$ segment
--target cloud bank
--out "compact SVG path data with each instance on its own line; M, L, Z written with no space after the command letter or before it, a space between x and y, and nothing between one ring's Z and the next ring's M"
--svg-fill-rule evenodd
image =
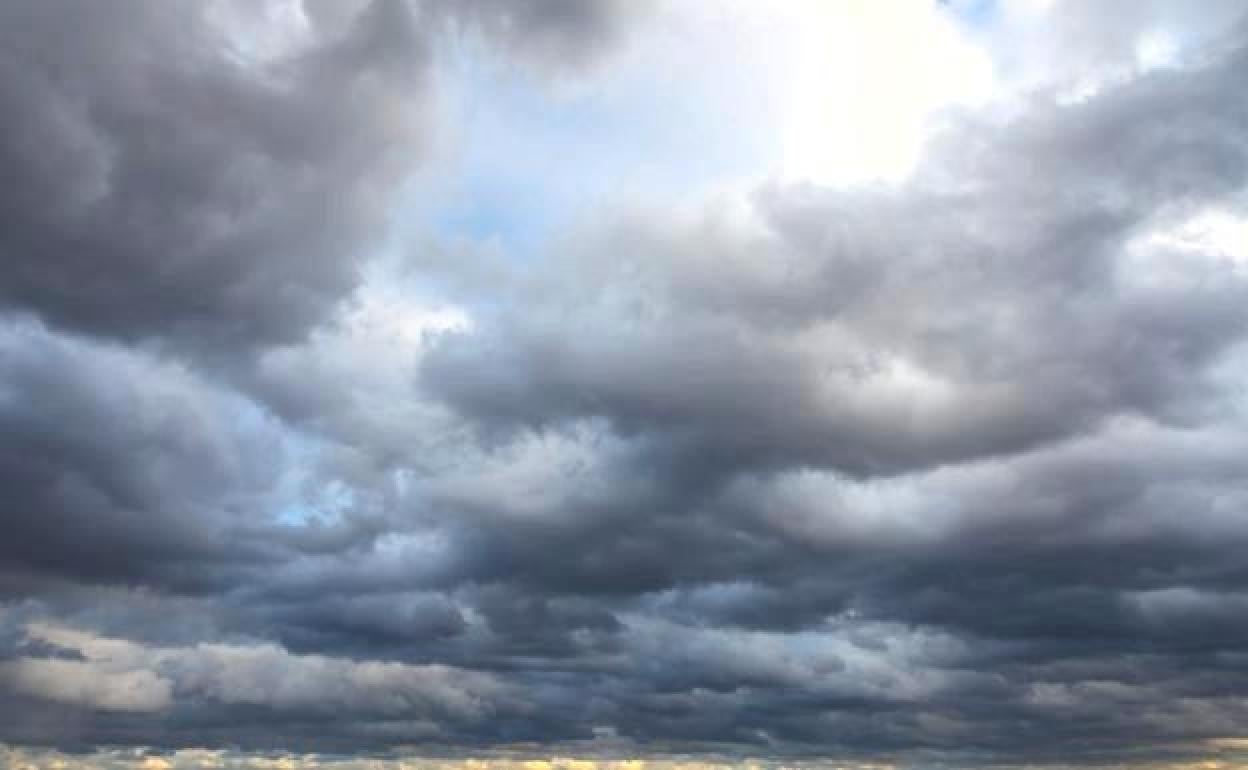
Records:
M768 13L755 5L594 2L15 2L0 8L0 163L8 172L0 203L0 524L0 759L15 767L498 767L787 766L1241 766L1248 713L1248 101L1242 4L893 1L882 10L815 2ZM935 57L879 54L931 36L952 53L946 70ZM818 53L826 39L873 41L873 52Z

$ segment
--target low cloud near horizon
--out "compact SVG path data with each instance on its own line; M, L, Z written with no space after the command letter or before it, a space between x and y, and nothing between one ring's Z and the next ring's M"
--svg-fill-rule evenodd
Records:
M320 768L327 770L691 770L695 768L1248 767L1248 88L1248 5L1236 0L794 0L790 3L591 0L7 0L0 20L0 462L0 765L25 770Z

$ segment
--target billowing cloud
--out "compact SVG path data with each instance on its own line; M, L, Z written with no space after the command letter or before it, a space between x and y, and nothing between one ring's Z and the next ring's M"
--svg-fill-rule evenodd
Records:
M275 644L199 644L193 647L154 647L126 640L107 638L76 630L33 623L25 627L26 638L75 654L78 659L19 657L0 664L0 678L15 695L95 712L152 712L176 719L181 713L226 708L254 711L280 723L339 724L350 714L348 731L372 720L422 739L449 739L458 725L503 718L518 705L505 686L488 675L434 664L417 665L293 654ZM15 726L20 730L24 721L17 718Z
M1237 4L1123 3L890 1L876 10L801 1L773 14L753 3L411 1L134 3L14 2L0 12L0 158L7 169L0 260L0 763L25 768L404 768L570 770L719 767L1240 767L1248 719L1248 491L1248 240L1248 54ZM900 55L886 78L890 50L929 38L948 56Z
M399 180L422 130L426 45L410 12L398 1L377 3L332 27L304 14L298 4L130 4L117 8L75 3L14 3L5 8L6 60L2 97L9 120L1 150L10 169L5 206L11 224L0 247L7 267L0 294L7 304L91 333L133 337L184 333L198 342L229 344L291 338L324 313L327 304L352 285L369 236L384 219L386 194Z

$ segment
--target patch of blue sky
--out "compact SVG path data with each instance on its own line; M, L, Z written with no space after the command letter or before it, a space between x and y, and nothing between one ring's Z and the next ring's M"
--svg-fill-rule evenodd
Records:
M947 6L961 23L972 28L986 27L992 23L996 17L998 0L940 0L941 4Z
M278 509L275 517L278 524L288 527L301 527L316 519L320 516L319 511L302 501L291 501Z
M338 480L324 480L316 471L324 446L321 440L305 434L289 431L283 436L285 468L276 481L272 496L271 508L275 522L280 526L299 527L336 522L355 504L356 496L350 488Z
M278 524L290 527L301 527L318 524L328 524L338 521L355 504L356 496L352 490L340 482L336 482L325 484L314 490L303 489L299 492L290 496L277 508L275 517Z
M226 499L227 508L241 511L260 510L282 525L302 525L315 516L315 512L299 501L300 490L311 476L308 471L315 450L313 441L287 428L279 418L261 404L238 393L226 392L224 416L227 420L233 440L246 448L245 457L262 456L274 459L278 471L275 479L269 465L262 468L243 467L243 472L254 474L253 484L242 485L245 491Z
M750 105L767 110L761 82L752 98L749 84L722 72L713 76L673 77L669 66L680 64L636 57L614 68L610 63L583 84L552 84L530 70L506 68L475 45L465 43L447 50L438 85L444 114L435 143L437 156L413 182L397 223L400 229L430 227L436 237L494 242L515 259L531 258L546 243L612 201L643 200L648 204L678 199L720 183L761 173L771 159L773 140Z

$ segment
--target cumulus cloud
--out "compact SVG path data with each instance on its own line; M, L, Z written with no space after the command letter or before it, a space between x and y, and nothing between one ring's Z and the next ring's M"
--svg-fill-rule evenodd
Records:
M15 692L61 703L106 711L154 712L167 708L171 702L171 682L149 671L106 671L85 662L23 658L6 664L0 675Z
M128 712L162 712L196 703L259 708L289 718L320 721L350 714L352 719L405 719L414 735L435 736L442 734L441 722L480 722L508 708L505 688L490 676L437 665L416 665L293 654L274 644L199 644L193 647L158 647L35 622L25 627L26 637L78 655L78 660L22 656L1 664L0 675L15 694L90 710Z
M831 32L841 10L799 1L779 17L746 2L672 11L658 3L416 0L87 4L15 2L0 10L0 158L11 173L0 204L0 438L0 763L41 768L357 767L571 770L763 766L1238 766L1248 717L1245 373L1248 369L1248 107L1242 7L1172 3L892 2ZM673 193L575 162L623 142L670 149L670 133L716 122L679 113L713 103L727 115L714 155L739 132L785 144L784 121L814 113L843 122L818 170L762 166L730 180L682 155L652 161L695 176ZM984 93L871 89L881 56L846 56L835 93L820 89L801 46L877 34L882 53L930 28L983 81ZM556 160L513 210L497 211L489 171L445 139L496 137L488 158L539 150ZM749 91L786 77L811 88L803 109L773 121ZM444 191L441 175L492 202L456 217L421 197ZM865 138L885 115L905 115L909 158ZM439 86L514 122L482 132L474 109L446 110ZM515 219L567 204L570 189L584 205L530 228ZM729 74L698 58L749 40ZM712 70L686 82L673 62Z
M398 0L359 3L221 2L202 4L137 2L109 8L71 2L10 4L4 11L6 62L0 96L10 120L0 146L10 178L3 205L10 223L0 247L7 268L0 286L0 302L82 331L128 338L179 335L185 344L234 346L297 339L356 284L407 174L421 157L432 108L428 88L431 36L440 25L460 23L539 56L586 58L605 45L629 13L621 3L414 3Z
M133 337L182 333L206 343L291 338L322 315L327 303L352 285L369 233L385 216L385 192L397 182L421 132L426 47L415 20L402 2L377 2L334 27L319 25L288 4L133 4L111 7L65 3L16 3L5 8L6 54L3 100L13 119L4 133L3 152L11 171L5 207L12 222L1 247L7 267L0 294L7 304L91 333Z
M5 539L0 579L11 580L19 573L132 582L161 572L174 581L177 572L191 582L212 579L209 573L183 569L193 563L247 562L248 554L227 542L229 530L258 523L282 473L287 441L276 426L247 400L216 387L185 367L132 350L56 334L37 322L17 321L0 331L0 423L4 423L0 478L11 493L0 517L12 537ZM267 549L258 543L252 559Z

